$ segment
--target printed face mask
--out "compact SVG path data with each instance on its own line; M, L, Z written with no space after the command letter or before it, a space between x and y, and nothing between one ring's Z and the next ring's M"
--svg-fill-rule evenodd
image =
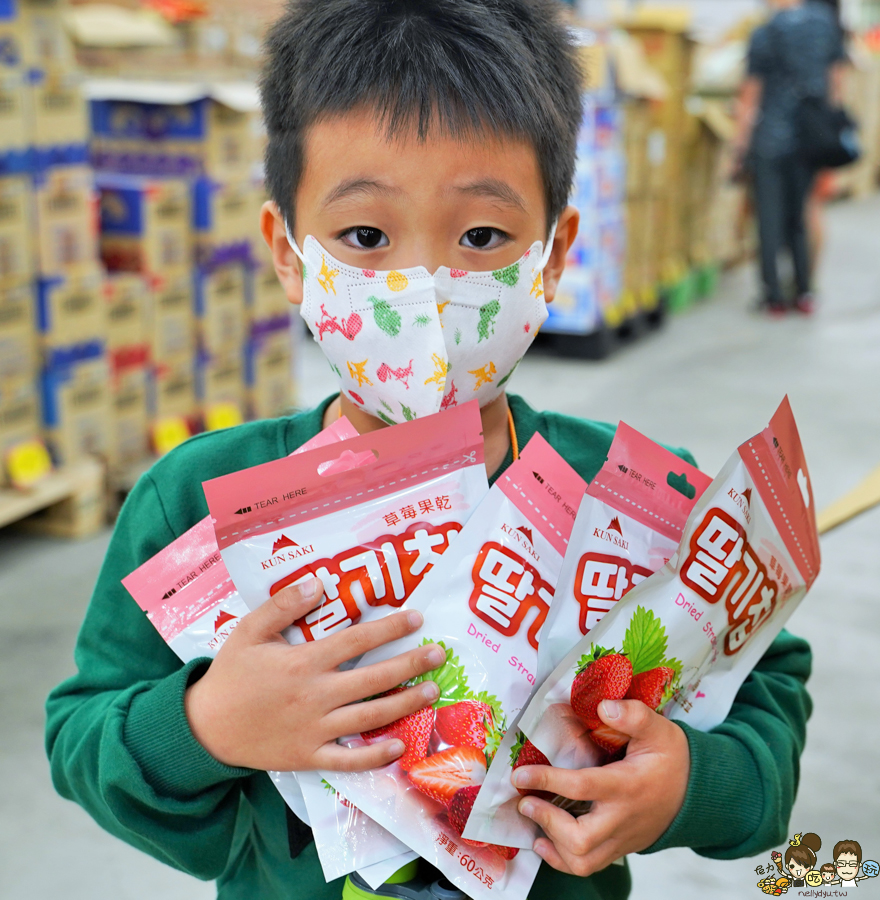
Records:
M304 294L300 312L340 381L342 390L363 410L391 424L431 414L477 398L482 408L500 395L547 316L542 277L555 234L555 223L544 255L538 241L517 261L502 270L473 272L441 267L432 275L423 266L403 270L381 271L351 267L335 259L311 236L306 237L302 252L288 231L288 241L304 264Z

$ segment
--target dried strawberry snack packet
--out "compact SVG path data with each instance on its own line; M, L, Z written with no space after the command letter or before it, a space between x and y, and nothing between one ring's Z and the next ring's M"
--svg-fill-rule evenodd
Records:
M538 682L542 683L577 642L590 631L627 592L666 564L678 546L688 515L711 479L679 457L621 422L613 439L606 462L586 490L579 507L552 604L541 634L538 655ZM512 772L521 765L547 764L546 758L513 723L495 756L472 811L465 834L470 839L530 849L539 830L533 821L519 815L517 806L522 794L511 783ZM571 744L572 756L564 762L573 765L594 765L603 758L594 746L587 755ZM586 811L570 801L557 797L556 804L576 813ZM552 794L542 798L553 801Z
M213 658L244 615L250 611L234 586L219 552L212 522L209 515L186 532L123 580L124 585L172 649L184 663L200 657ZM384 871L383 861L397 858L408 849L383 828L334 793L304 790L294 772L270 772L270 776L287 804L301 820L312 824L316 845L327 879L332 880L356 869L369 880L374 869L379 877ZM341 418L292 454L298 454L357 436L357 432L347 419Z
M421 631L364 655L360 665L368 665L427 642L446 648L446 664L414 681L434 680L440 688L440 699L434 704L383 729L343 740L350 746L392 735L402 738L408 749L398 761L381 769L363 773L321 773L325 779L439 870L466 894L479 900L498 895L520 900L528 894L541 861L532 851L468 840L463 834L488 766L509 722L525 703L536 685L538 636L549 610L576 511L586 484L539 434L498 480L453 545L409 599L407 606L421 610L425 618Z
M804 454L789 403L786 397L766 429L741 445L697 503L689 516L679 548L664 569L635 587L566 656L534 696L521 719L520 728L555 766L571 755L570 746L599 748L611 758L624 752L627 738L599 722L595 709L603 699L639 699L666 716L705 731L724 721L740 686L802 600L819 573L820 555L812 491Z
M538 681L543 681L582 636L586 635L624 594L666 564L678 546L689 513L712 479L679 457L621 421L613 439L605 464L588 486L577 515L555 597L540 639Z
M383 429L346 441L341 455L331 447L264 464L203 483L223 560L246 603L253 610L285 587L318 576L324 587L324 603L287 628L285 635L292 645L319 639L362 621L372 621L400 608L442 556L488 490L483 457L482 425L476 401L446 412Z

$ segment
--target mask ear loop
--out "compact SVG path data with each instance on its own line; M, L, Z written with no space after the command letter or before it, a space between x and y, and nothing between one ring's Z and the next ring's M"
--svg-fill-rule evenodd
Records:
M553 222L546 247L544 249L538 268L538 272L543 272L552 252L558 223L558 219Z
M284 223L286 238L291 248L305 266L307 265L307 261L304 255L293 236L287 221L285 219Z

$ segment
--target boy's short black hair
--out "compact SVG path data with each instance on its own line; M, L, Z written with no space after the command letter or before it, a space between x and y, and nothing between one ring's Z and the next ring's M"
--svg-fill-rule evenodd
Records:
M545 187L548 227L566 205L574 173L577 134L582 116L581 75L570 33L562 20L559 0L291 0L267 37L267 58L261 82L262 105L267 128L266 177L269 193L292 228L294 196L304 169L303 149L306 130L320 118L371 106L392 137L404 128L415 126L423 140L432 126L459 137L484 131L528 140L536 150Z

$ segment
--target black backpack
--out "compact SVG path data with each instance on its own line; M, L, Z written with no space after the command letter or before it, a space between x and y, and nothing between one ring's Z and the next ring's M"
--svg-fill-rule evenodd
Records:
M795 125L798 154L813 168L818 170L837 168L854 163L860 159L861 153L857 123L843 106L834 104L826 97L804 95L800 93L795 112ZM776 30L776 48L780 58L785 59L784 48L781 44L778 26ZM792 85L796 84L796 75L790 71Z

